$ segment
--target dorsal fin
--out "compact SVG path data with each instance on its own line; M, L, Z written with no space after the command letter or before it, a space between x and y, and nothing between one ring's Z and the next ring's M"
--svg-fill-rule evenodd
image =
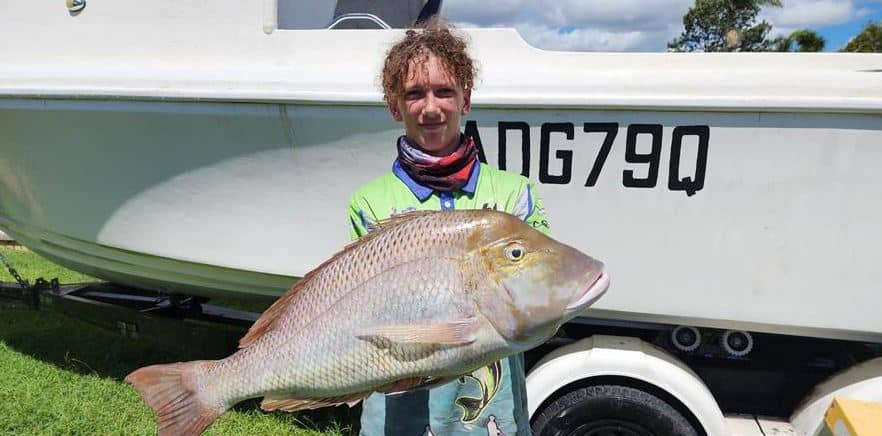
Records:
M411 211L398 214L382 220L378 221L376 225L378 230L388 228L404 222L420 217L442 212L441 211L431 210L424 210L422 211Z
M317 267L306 274L267 309L263 313L244 336L239 340L239 348L246 348L255 342L267 332L274 329L277 321L297 295L313 278L323 268L348 252L399 225L415 218L441 212L437 211L411 211L378 222L376 230L372 231L359 239L348 244L341 250Z

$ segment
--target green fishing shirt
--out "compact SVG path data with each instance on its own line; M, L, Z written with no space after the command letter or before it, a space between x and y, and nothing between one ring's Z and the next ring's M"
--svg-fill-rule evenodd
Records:
M407 436L465 434L490 435L530 435L525 386L525 375L523 355L516 355L500 361L461 378L436 387L397 395L372 394L364 401L361 422L361 435ZM349 207L352 240L363 236L379 221L398 214L419 210L492 209L508 212L520 218L541 232L549 234L549 227L542 202L536 194L533 184L523 176L496 169L486 164L475 165L466 185L456 192L437 192L416 182L404 171L396 159L392 171L362 186L351 197Z

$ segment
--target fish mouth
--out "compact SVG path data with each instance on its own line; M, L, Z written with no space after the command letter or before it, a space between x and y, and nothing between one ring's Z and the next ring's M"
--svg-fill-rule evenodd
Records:
M576 311L587 307L594 303L598 299L606 292L609 286L610 282L608 274L601 272L599 276L587 287L578 300L569 304L566 308L567 311Z

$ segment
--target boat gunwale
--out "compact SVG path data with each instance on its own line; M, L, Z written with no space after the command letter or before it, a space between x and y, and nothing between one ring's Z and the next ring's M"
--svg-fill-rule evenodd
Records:
M698 97L678 98L665 96L648 98L612 97L577 98L545 98L538 101L529 96L516 98L495 96L491 95L472 98L472 109L505 110L627 110L673 112L735 112L876 114L882 113L882 102L874 98L829 98L808 97L803 99L785 98L766 98ZM371 107L386 106L378 93L346 94L299 92L278 93L244 92L163 92L111 91L96 89L78 91L60 90L56 91L6 90L0 89L0 100L49 100L141 102L261 104L298 104L309 105ZM848 104L829 104L830 101L847 102Z

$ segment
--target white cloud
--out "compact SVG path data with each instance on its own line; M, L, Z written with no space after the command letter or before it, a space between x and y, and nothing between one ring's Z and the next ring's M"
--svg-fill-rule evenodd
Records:
M535 0L500 0L492 2L469 0L444 0L442 13L462 27L515 27L527 41L540 48L555 50L626 51L665 51L667 42L682 33L682 17L695 0ZM784 34L800 28L816 28L820 26L844 23L858 18L866 13L868 1L878 4L879 0L783 0L783 8L767 8L760 12L760 19L765 19L773 24L774 34Z
M862 18L869 15L873 12L873 10L869 8L859 8L856 13L856 17L858 18Z
M527 41L540 48L554 50L622 51L664 51L667 42L678 35L682 26L682 16L693 0L620 0L616 2L575 0L550 0L530 1L508 0L493 2L481 2L462 0L445 0L442 13L462 27L496 27L503 26L516 28Z
M561 32L557 29L545 26L524 25L518 29L527 41L535 46L550 50L578 50L601 51L653 51L651 34L641 31L621 31L615 32L589 28L577 28L567 32Z
M534 3L526 0L498 0L491 2L456 0L448 0L442 2L441 14L457 22L489 27L509 24L524 19L524 11Z
M767 8L761 15L776 26L796 28L815 27L826 25L846 23L856 16L856 11L851 0L783 0L783 8Z
M656 30L666 28L671 22L681 23L682 17L688 7L692 4L692 0L619 0L614 2L608 1L560 0L547 2L542 9L543 15L554 26L575 25L584 25L621 31L646 30Z

